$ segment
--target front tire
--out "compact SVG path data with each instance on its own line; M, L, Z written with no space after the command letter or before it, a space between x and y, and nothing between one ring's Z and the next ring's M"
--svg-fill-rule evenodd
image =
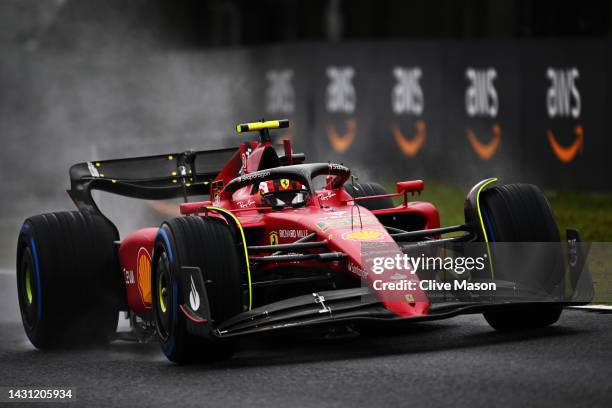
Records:
M525 306L516 305L507 309L494 311L485 312L484 317L491 327L500 332L505 332L535 329L545 327L556 323L560 317L563 309L559 306L551 306L543 305L536 307L531 305Z
M156 241L153 258L152 291L154 315L157 329L157 336L163 351L169 360L179 364L195 362L221 360L231 357L233 350L233 345L227 341L220 341L216 339L199 337L189 332L187 326L187 318L179 306L184 302L180 285L180 273L183 266L198 267L209 282L206 286L208 300L212 319L207 324L212 325L216 322L221 322L243 311L243 300L241 268L237 246L229 226L223 220L207 217L190 216L175 218L161 225Z
M553 212L547 199L538 187L528 184L508 184L487 189L481 193L481 208L486 231L490 242L507 242L514 243L510 250L504 250L504 255L493 256L495 269L496 279L515 281L534 288L550 295L563 290L564 269L561 246L553 243L560 243L560 236ZM544 327L555 323L559 318L562 311L562 306L543 302L536 306L517 305L509 306L503 309L485 312L484 317L493 328L499 331L524 330ZM496 258L502 258L499 262L495 262Z

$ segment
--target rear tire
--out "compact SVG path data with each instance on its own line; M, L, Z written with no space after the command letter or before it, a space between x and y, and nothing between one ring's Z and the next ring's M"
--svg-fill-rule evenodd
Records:
M357 182L350 184L345 184L344 189L351 197L356 198L368 196L389 194L384 187L377 183L358 183ZM391 197L384 197L358 201L359 205L370 210L375 210L395 207L395 206Z
M31 217L24 222L18 239L17 256L17 284L19 304L24 328L29 339L36 348L43 349L75 347L106 343L111 340L116 331L123 286L114 243L119 238L116 229L109 221L100 216L77 211L44 214Z
M212 282L206 285L212 320L205 324L219 323L243 311L243 300L241 268L237 246L229 226L220 219L205 217L190 216L176 218L162 224L157 237L153 257L152 293L154 314L157 330L157 336L163 351L169 360L179 364L228 359L233 353L233 346L230 342L196 336L188 331L186 317L179 307L184 301L180 289L180 280L179 275L183 266L199 267L206 279Z
M536 243L560 243L560 236L550 204L539 188L529 184L508 184L487 189L481 193L481 209L488 237L490 242ZM496 256L493 256L496 279L515 281L543 291L550 294L563 289L563 281L564 271L561 245L542 245L538 248L533 248L533 244L525 244L525 252L530 256L521 257L521 245L516 246L517 253L510 254L511 259L501 259L499 263L495 262ZM521 330L543 327L553 324L559 319L562 310L561 306L544 303L540 305L523 305L509 306L503 310L493 310L484 313L484 317L493 328L499 331ZM501 264L501 268L495 267L495 263Z

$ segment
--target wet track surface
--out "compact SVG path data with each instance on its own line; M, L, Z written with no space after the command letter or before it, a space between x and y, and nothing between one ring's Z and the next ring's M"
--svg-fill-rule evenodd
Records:
M35 351L27 341L19 323L0 323L0 359L3 376L0 386L70 387L75 388L78 406L243 406L275 407L300 406L310 407L333 406L369 407L378 406L481 406L485 405L542 406L608 406L612 400L612 314L567 310L555 326L522 334L499 334L492 331L481 316L464 316L444 321L414 325L399 333L349 339L324 340L285 338L275 338L242 344L234 358L228 362L196 366L176 366L166 361L156 344L116 342L102 349L50 353Z

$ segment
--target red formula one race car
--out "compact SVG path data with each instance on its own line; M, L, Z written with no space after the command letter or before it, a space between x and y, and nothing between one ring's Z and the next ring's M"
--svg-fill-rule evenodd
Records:
M496 185L496 179L485 179L474 186L465 198L465 224L440 228L439 213L432 203L410 200L425 187L420 180L397 182L397 192L389 194L377 183L357 183L346 166L329 163L306 164L304 154L294 153L289 140L278 146L272 144L269 129L288 127L286 120L238 124L238 132L259 131L259 140L240 144L238 148L81 163L70 168L71 186L69 193L79 211L42 214L27 218L20 232L17 253L17 278L20 307L25 330L33 345L41 349L105 342L116 338L119 311L128 311L133 335L141 339L156 335L166 356L175 363L229 358L236 337L292 330L375 330L379 326L451 317L461 313L482 313L495 329L504 330L540 327L556 322L564 305L589 302L592 290L576 230L568 230L569 263L548 202L536 186L524 184ZM135 198L154 200L184 198L180 217L169 219L158 226L140 229L120 239L116 226L101 213L91 195L93 189ZM209 201L190 202L190 197L208 195Z

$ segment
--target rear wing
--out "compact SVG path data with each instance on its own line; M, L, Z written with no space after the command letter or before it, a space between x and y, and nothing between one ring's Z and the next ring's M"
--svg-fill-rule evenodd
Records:
M111 160L106 160L78 163L72 166L69 171L70 175L71 187L68 193L78 208L82 210L89 210L100 213L92 197L91 190L98 190L133 198L152 200L172 199L185 196L202 195L210 194L210 184L229 161L238 156L238 150L234 148L221 149L204 151L190 151L178 153Z

